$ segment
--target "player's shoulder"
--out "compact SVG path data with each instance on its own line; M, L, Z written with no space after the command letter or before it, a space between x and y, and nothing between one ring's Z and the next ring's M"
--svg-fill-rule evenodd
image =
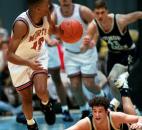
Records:
M23 12L17 16L15 20L20 18L24 18L27 17L27 11L25 11Z
M114 16L117 14L111 13L108 14L109 17L114 18Z

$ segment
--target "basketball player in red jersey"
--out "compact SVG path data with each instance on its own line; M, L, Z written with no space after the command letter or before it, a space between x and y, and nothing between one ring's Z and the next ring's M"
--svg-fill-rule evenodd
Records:
M38 130L38 126L36 122L33 118L32 97L33 90L33 86L38 97L40 98L41 102L41 108L45 116L45 119L47 123L51 125L55 123L55 114L50 101L49 100L47 89L47 78L48 58L47 49L45 43L45 39L47 36L49 31L50 32L56 33L58 29L54 25L51 21L49 12L48 7L48 0L28 0L29 8L29 9L21 14L15 19L12 30L12 40L9 46L8 55L8 65L13 84L20 95L21 95L22 99L22 109L27 121L27 126L28 130ZM47 16L48 13L48 21L46 16Z

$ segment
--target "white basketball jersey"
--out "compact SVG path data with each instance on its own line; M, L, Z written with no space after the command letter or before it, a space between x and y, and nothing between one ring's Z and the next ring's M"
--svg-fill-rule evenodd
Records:
M61 8L60 7L56 9L57 19L57 24L59 25L63 20L68 19L76 19L77 20L82 24L84 32L83 31L83 36L84 36L86 28L87 28L87 26L82 19L80 15L80 5L78 4L74 4L74 8L72 16L66 17L63 16L61 12ZM73 52L80 52L80 47L82 43L82 37L79 41L74 44L71 44L71 45L64 42L63 43L65 48Z
M43 24L40 26L34 25L31 20L30 16L29 15L27 10L26 12L24 12L17 17L15 21L20 20L26 23L28 27L29 32L28 32L27 36L25 36L19 45L15 53L17 55L26 59L31 59L35 57L38 57L40 53L41 56L43 52L44 54L46 50L45 40L45 37L48 35L49 23L48 24L47 19L45 16L43 19Z

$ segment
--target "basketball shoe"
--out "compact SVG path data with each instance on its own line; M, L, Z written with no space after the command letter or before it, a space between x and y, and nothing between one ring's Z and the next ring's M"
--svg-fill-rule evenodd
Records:
M36 124L36 120L35 123L32 125L28 125L27 123L27 126L28 130L39 130L38 127L37 122Z
M56 117L55 112L54 112L52 103L49 101L47 105L42 105L44 104L40 103L41 105L41 110L45 116L45 121L48 123L46 124L53 125L55 123Z

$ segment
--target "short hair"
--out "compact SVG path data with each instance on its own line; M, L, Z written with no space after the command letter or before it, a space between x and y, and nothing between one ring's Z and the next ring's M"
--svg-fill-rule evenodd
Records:
M89 101L89 106L93 108L95 106L103 106L105 109L106 111L109 107L109 105L110 101L105 97L99 96L101 97L96 97Z
M95 0L95 9L103 8L108 9L107 6L106 1L104 0Z
M38 4L42 2L42 0L27 0L29 6L34 6L32 5Z

